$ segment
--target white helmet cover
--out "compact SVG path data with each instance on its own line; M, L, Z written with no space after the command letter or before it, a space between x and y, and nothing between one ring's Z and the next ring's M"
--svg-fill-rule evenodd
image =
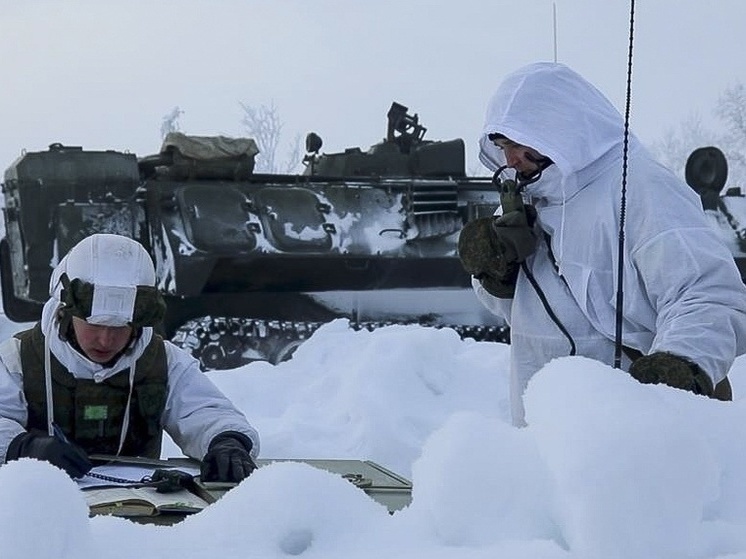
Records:
M70 280L78 279L94 286L90 314L86 319L88 323L107 326L123 326L132 323L138 286L154 287L155 283L155 270L150 256L141 244L127 237L111 234L94 234L82 240L65 255L53 272L50 281L50 295L62 301L63 281L63 274Z

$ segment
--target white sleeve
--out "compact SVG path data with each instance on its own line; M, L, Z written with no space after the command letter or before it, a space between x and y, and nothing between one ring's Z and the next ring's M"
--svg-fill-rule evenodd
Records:
M479 281L472 277L471 280L473 289L477 298L485 308L495 315L504 319L510 325L510 320L513 298L509 299L499 298L492 295L485 289Z
M8 447L11 441L18 435L24 432L28 417L27 405L23 390L23 380L20 359L20 340L12 337L0 344L0 464L5 463Z
M632 254L645 287L645 294L657 312L655 337L649 352L666 351L694 360L712 379L714 385L720 382L727 374L736 356L746 352L746 292L732 256L710 228L689 228L662 232Z
M260 443L258 433L245 417L199 368L199 362L187 352L167 341L165 345L168 365L168 394L163 419L164 429L187 456L201 460L207 452L209 444L216 435L226 431L235 431L245 434L252 442L251 457L256 458L259 452Z

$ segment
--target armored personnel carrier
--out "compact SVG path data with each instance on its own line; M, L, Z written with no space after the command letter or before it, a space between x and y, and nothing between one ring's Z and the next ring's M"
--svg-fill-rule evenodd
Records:
M50 272L65 253L84 236L99 232L123 234L141 242L154 258L158 285L167 299L168 311L162 326L163 334L198 357L206 369L233 368L253 360L282 361L320 325L336 318L347 318L352 328L371 328L390 323L414 323L455 329L462 335L481 340L507 341L507 330L477 302L456 253L458 233L465 221L494 213L499 198L489 178L467 178L463 140L425 141L425 127L401 105L394 103L388 113L387 137L366 151L356 148L333 154L319 153L323 141L317 134L308 134L304 173L298 175L254 174L255 142L248 138L202 137L174 133L166 137L160 153L143 157L116 151L91 151L55 143L46 151L25 153L7 168L3 181L5 235L0 242L0 273L4 311L11 320L22 322L36 320L47 297Z

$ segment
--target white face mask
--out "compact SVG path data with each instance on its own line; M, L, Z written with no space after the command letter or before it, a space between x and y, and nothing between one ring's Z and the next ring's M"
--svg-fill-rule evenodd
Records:
M535 182L526 187L526 193L533 197L537 197L546 198L554 200L562 200L563 197L561 188L563 177L557 165L553 163L543 170L540 178Z

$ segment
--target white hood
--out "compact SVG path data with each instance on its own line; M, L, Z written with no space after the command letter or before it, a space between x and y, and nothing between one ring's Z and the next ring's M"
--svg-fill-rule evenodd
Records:
M480 161L492 171L505 164L504 154L488 138L488 134L499 133L520 144L532 147L552 160L561 174L565 195L569 196L591 178L580 173L610 153L621 153L623 139L624 123L620 114L601 92L575 72L562 64L542 62L526 66L507 76L489 102L480 144ZM637 140L632 136L629 143L636 144Z
M556 237L557 249L555 255L559 269L563 270L565 259L565 202L611 166L616 165L621 193L622 159L624 136L624 121L620 114L602 93L578 74L563 64L540 62L523 67L507 76L490 100L480 141L480 159L492 171L505 164L504 153L488 139L488 134L499 133L520 144L532 147L555 163L546 169L538 181L528 186L525 193L539 212L544 228ZM546 206L561 206L561 213L551 216L540 211ZM628 139L630 152L639 148L639 143L631 134Z

